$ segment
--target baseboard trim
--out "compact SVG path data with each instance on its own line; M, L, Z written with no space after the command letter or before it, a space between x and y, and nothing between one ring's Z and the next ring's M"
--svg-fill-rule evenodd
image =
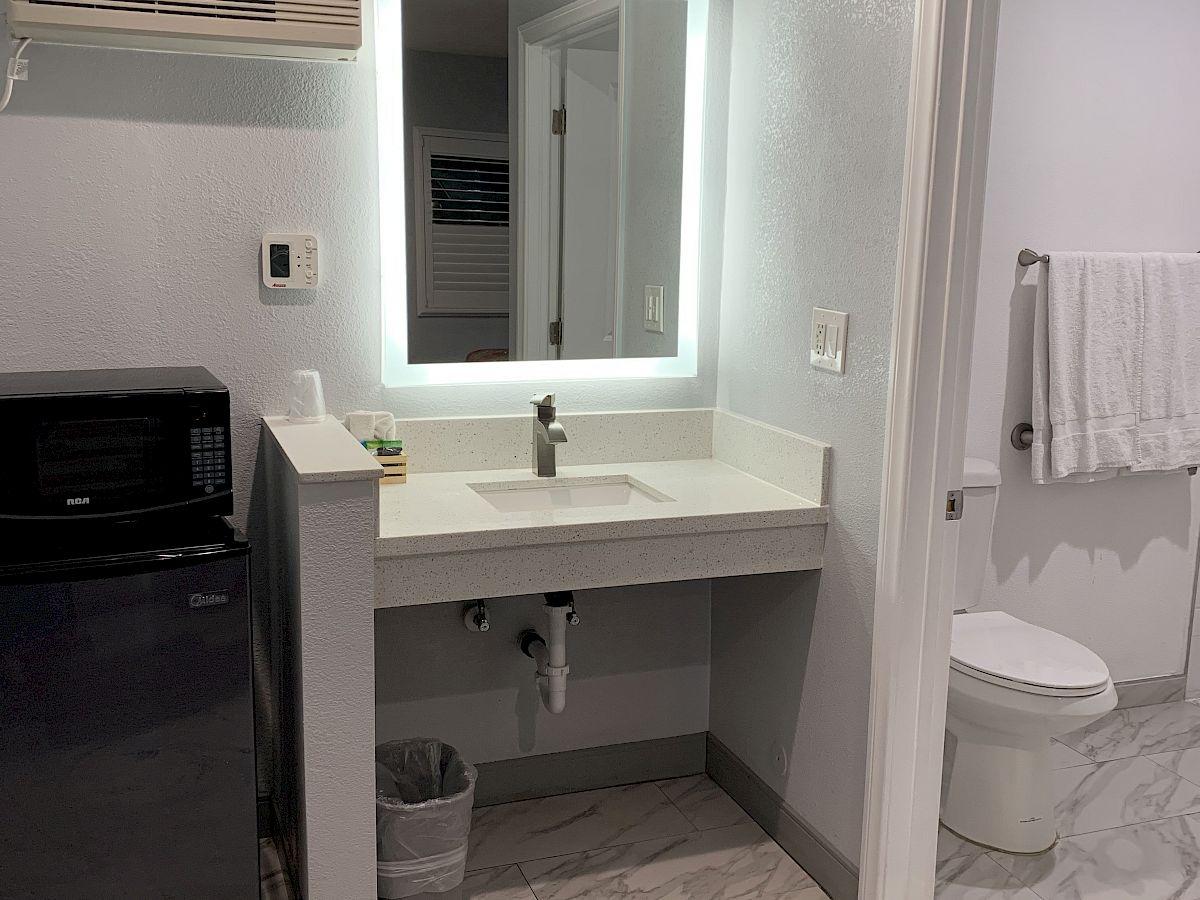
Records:
M781 797L718 739L709 734L707 742L707 773L723 789L807 872L813 877L832 900L857 900L859 883L858 866L825 841L809 823L785 805Z
M1186 695L1186 675L1171 675L1120 682L1115 685L1118 697L1117 709L1174 702L1184 700Z
M563 794L694 775L706 771L706 732L491 762L478 764L479 776L474 805L480 807Z

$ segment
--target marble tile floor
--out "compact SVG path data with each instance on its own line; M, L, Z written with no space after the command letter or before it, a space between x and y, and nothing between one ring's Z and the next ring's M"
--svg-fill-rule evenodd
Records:
M742 900L829 900L821 888L706 775L578 793L483 808L475 810L466 877L456 900ZM263 880L261 900L290 900L273 847L266 841L261 848Z
M1042 855L1020 856L988 851L942 830L939 835L937 900L1181 900L1200 900L1200 702L1181 702L1117 710L1090 726L1059 739L1053 747L1059 844Z
M829 900L821 888L706 775L574 794L484 808L475 812L463 900L742 900Z

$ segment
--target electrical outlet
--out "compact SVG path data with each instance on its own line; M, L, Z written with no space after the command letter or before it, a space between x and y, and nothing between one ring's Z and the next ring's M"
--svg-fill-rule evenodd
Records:
M812 319L812 341L810 347L810 365L815 368L839 374L845 374L848 314L821 308L814 308Z

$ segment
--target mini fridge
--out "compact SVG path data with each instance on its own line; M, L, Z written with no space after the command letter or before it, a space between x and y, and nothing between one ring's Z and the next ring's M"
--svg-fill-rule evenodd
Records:
M132 898L136 900L251 900L258 897L258 859L247 541L226 520L216 517L170 526L131 523L0 533L0 899L11 900Z

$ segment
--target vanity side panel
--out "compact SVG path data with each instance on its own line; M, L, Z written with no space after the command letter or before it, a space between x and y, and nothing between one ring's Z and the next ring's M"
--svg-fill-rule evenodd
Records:
M378 515L375 480L300 485L298 490L300 583L299 626L307 876L306 900L337 900L376 896L374 764L374 622L372 614L374 543Z

